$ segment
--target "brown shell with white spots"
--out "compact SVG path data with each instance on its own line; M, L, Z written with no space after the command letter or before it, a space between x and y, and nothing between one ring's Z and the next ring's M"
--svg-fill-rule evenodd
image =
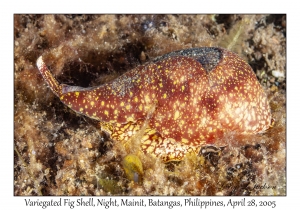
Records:
M64 85L60 85L53 77L41 57L37 61L38 68L51 89L59 97L61 101L73 110L79 113L100 121L102 129L110 134L113 139L126 142L143 128L143 134L140 140L141 150L162 157L164 161L181 160L187 152L198 152L201 146L207 144L212 144L226 133L233 131L243 134L253 134L263 132L270 127L271 119L271 113L265 92L257 80L252 68L236 54L221 48L194 48L174 52L161 56L146 64L138 67L128 72L111 82L94 88L83 88Z

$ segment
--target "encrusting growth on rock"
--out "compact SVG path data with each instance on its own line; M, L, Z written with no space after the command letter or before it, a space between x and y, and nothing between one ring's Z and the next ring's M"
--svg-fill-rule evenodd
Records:
M266 94L257 80L252 68L236 54L222 48L208 47L202 47L172 52L157 58L126 73L111 82L98 87L86 88L64 85L60 85L52 75L43 60L42 56L38 58L37 65L39 70L51 89L60 99L63 103L76 112L87 116L100 122L101 129L107 132L113 139L125 142L129 140L144 126L144 122L147 121L147 127L140 141L141 151L161 157L164 161L181 160L187 152L198 152L201 146L207 144L213 144L227 132L233 131L243 134L252 134L264 132L271 124L271 114Z

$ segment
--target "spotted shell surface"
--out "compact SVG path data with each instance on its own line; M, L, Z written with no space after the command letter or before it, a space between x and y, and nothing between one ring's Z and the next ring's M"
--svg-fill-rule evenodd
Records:
M202 145L213 144L227 132L235 132L243 134L252 134L264 132L271 124L271 112L265 92L259 83L251 67L236 54L222 48L204 47L202 48L195 48L172 52L157 58L126 73L109 83L94 88L84 88L65 85L60 85L52 75L41 57L37 61L38 68L48 85L63 103L78 113L82 114L99 121L103 130L110 134L113 139L126 142L136 135L141 129L143 130L140 145L142 151L161 157L164 161L181 160L187 152L198 152Z

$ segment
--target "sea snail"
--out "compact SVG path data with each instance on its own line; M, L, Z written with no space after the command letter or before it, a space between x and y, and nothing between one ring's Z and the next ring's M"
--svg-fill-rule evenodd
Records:
M181 160L187 152L198 152L201 146L208 144L213 144L227 132L235 132L243 134L249 134L262 133L271 126L271 112L265 92L259 83L251 67L236 54L225 49L213 47L204 47L177 51L161 56L146 64L139 66L108 83L97 87L84 88L59 84L50 72L43 60L42 56L37 59L37 67L50 88L60 99L67 106L78 113L82 114L99 121L101 129L109 133L112 139L122 141L127 141L135 135L142 127L147 125L140 140L140 147L142 151L161 157L164 161Z

